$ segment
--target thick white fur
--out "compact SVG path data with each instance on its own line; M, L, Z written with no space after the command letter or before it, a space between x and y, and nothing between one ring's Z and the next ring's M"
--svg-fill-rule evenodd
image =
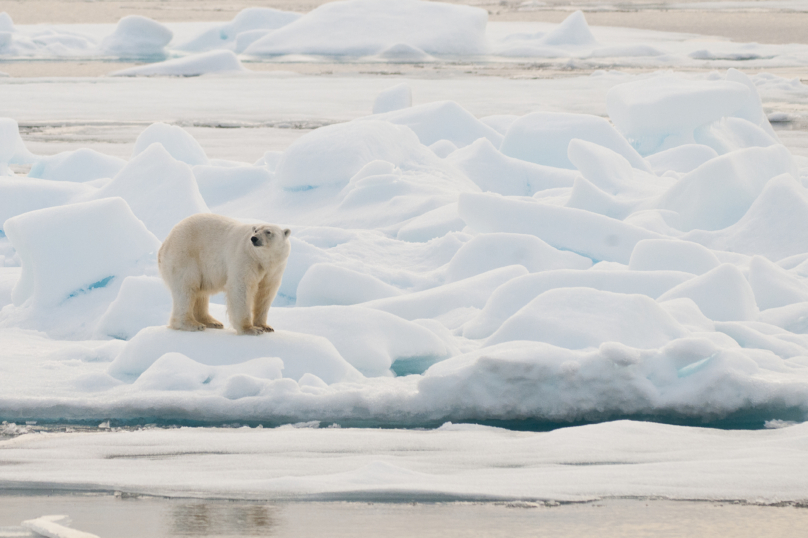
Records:
M268 224L255 225L245 224L233 219L213 214L197 214L183 220L174 227L163 243L158 254L159 271L172 293L173 304L169 327L180 330L199 331L209 328L222 328L223 324L212 317L208 312L209 296L222 291L226 293L228 317L239 334L257 334L274 331L266 323L270 305L279 289L290 251L289 230Z

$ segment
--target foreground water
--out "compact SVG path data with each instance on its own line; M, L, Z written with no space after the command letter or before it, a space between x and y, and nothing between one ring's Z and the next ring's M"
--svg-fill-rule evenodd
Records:
M546 537L559 538L589 536L608 538L625 536L658 538L690 536L704 538L732 536L736 538L787 538L803 536L808 522L808 510L798 506L768 506L645 499L618 499L596 502L547 505L527 502L495 503L456 502L452 503L409 503L403 504L352 502L324 503L319 502L287 503L246 502L101 495L0 495L0 538L36 537L19 526L22 519L36 518L43 514L70 514L72 528L107 538L236 537L300 537L310 536L349 537L384 536L391 538L415 536L426 537Z

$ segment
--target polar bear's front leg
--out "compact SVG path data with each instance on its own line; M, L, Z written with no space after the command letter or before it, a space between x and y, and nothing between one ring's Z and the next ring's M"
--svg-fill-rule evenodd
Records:
M260 327L266 332L274 332L273 328L267 324L268 312L280 285L280 280L274 281L266 278L261 281L258 287L253 309L253 322L255 326Z
M231 323L239 334L249 334L256 335L264 332L262 328L258 327L253 324L252 311L253 299L257 290L257 284L250 284L246 283L242 280L236 284L227 287L226 291L227 303L227 308Z

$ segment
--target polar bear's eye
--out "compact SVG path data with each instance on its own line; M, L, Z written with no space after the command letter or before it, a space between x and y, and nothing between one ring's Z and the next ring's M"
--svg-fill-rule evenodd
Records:
M271 236L272 234L272 232L268 230L266 231L267 235Z

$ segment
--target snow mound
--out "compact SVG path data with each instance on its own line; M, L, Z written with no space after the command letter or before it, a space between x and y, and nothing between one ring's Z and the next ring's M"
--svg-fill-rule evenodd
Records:
M113 33L102 40L99 47L103 53L113 56L137 58L158 57L165 55L165 48L173 38L173 32L163 25L149 18L137 15L129 15L122 18L118 23Z
M539 43L551 46L588 46L595 45L597 41L591 32L582 11L578 10L569 15L566 19L552 30L540 38Z
M133 152L134 158L155 143L159 143L173 158L192 166L209 164L208 158L200 144L186 131L180 127L166 124L161 122L156 122L151 125L141 132L136 141Z
M198 165L192 168L201 195L209 207L217 206L246 195L269 183L274 175L263 166L241 166L237 167Z
M692 275L674 271L639 272L624 270L602 271L586 270L553 270L521 276L511 280L494 291L479 314L463 326L463 337L477 339L487 338L507 320L536 297L552 289L569 288L590 288L602 291L627 294L641 294L655 299L672 288L690 279Z
M269 32L287 25L299 19L302 15L298 13L289 12L268 8L253 7L242 10L228 23L211 27L190 40L177 46L178 50L193 52L202 52L214 49L227 48L233 48L237 42L244 34L258 32L262 36Z
M656 238L656 234L612 218L579 209L553 206L536 202L509 198L491 194L461 193L458 204L459 215L471 228L481 233L505 232L535 235L556 249L571 251L596 261L606 260L627 264L635 246L640 240Z
M665 270L680 271L700 275L718 267L721 263L713 252L699 244L686 241L670 239L651 239L638 242L632 252L629 264L630 270L645 271L654 271Z
M83 148L73 151L66 151L43 159L34 164L27 177L60 181L83 182L103 178L110 178L114 176L125 166L126 162L122 159L104 154L88 148Z
M762 310L780 307L796 303L808 302L808 286L805 281L786 271L762 256L755 256L750 260L748 280L753 291L757 305Z
M0 177L9 175L8 170L8 164L18 153L28 153L20 136L18 123L13 118L0 118Z
M146 226L149 230L162 240L180 220L197 213L209 212L196 183L192 170L188 165L173 158L160 143L153 143L130 160L126 165L113 179L94 194L95 198L120 197L125 199L132 211Z
M549 112L534 112L518 119L511 124L500 147L500 151L508 156L542 165L571 169L576 168L566 155L570 140L579 139L591 142L610 149L626 158L634 168L650 171L649 166L619 132L605 119L592 115Z
M161 278L143 275L126 277L123 281L117 296L99 320L96 332L100 335L124 340L128 340L135 336L140 330L150 326L162 326L167 325L172 304L170 293Z
M154 263L160 243L136 217L122 198L100 200L37 210L10 219L4 223L4 230L22 260L22 273L12 292L13 303L18 307L29 300L35 306L44 308L58 305L71 298L108 285L110 281L140 271L145 263Z
M539 191L546 189L571 186L579 174L569 170L536 164L504 155L488 138L481 138L462 149L452 153L448 160L458 168L484 191L493 192L510 196L530 196Z
M714 321L750 321L756 319L759 313L753 290L741 272L733 265L726 263L702 275L689 280L670 290L658 298L660 302L672 299L688 298L693 300L705 316Z
M408 320L413 320L427 318L435 318L454 310L466 308L482 308L490 295L495 289L514 278L527 274L527 270L523 266L515 265L496 269L462 280L431 289L390 298L376 300L367 302L363 306L384 311Z
M481 9L466 6L416 0L400 0L393 2L382 0L348 0L340 2L323 4L300 19L261 38L247 48L244 53L260 56L295 54L307 54L349 56L361 56L376 55L393 46L401 44L419 49L429 54L444 55L472 55L483 54L488 50L485 35L487 12Z
M0 32L7 32L12 33L16 31L15 26L11 17L8 13L4 11L5 12L0 12Z
M210 366L234 365L265 357L276 357L282 360L284 377L296 380L308 373L315 375L328 384L344 381L358 381L364 377L344 360L332 344L322 337L282 331L251 337L240 336L231 331L221 330L211 330L193 333L173 330L166 327L150 327L141 331L127 343L121 353L109 366L108 374L129 383L145 372L159 359L167 353L179 353L199 363Z
M443 237L450 232L461 231L465 226L465 222L459 217L457 209L457 204L448 204L422 214L410 220L405 224L399 228L396 236L397 240L413 242L425 242L435 238Z
M450 351L446 344L431 331L417 324L388 313L362 306L322 306L303 308L282 308L270 310L269 323L278 330L291 331L324 337L333 344L345 360L366 376L391 376L390 368L396 361L417 362L421 370L449 356Z
M410 63L434 61L436 59L419 48L405 43L398 43L386 48L379 53L378 57L389 62Z
M372 114L381 114L408 108L412 106L412 91L410 86L405 83L401 83L385 90L378 94L374 102L372 109Z
M687 336L689 332L653 300L643 295L627 295L585 288L567 288L547 291L534 299L510 318L486 340L485 345L490 346L509 341L524 340L544 342L569 349L580 349L599 346L606 342L618 342L628 346L644 349L661 347L673 340Z
M36 179L32 178L15 178L7 177L0 180L0 228L7 219L30 211L67 204L82 197L89 197L97 190L87 184Z
M752 255L759 254L775 261L791 256L808 252L808 237L802 234L793 234L794 230L800 230L808 228L808 193L789 173L774 178L767 182L762 192L739 221L725 229L713 232L694 230L682 238L700 243L712 249L729 251Z
M343 187L366 165L374 161L385 161L396 167L416 166L434 161L438 158L420 143L415 133L407 127L394 125L386 121L369 120L337 124L316 129L300 138L287 148L278 164L276 172L276 181L279 186L289 191L304 191L325 186ZM317 155L318 159L312 159L310 155Z
M755 117L759 106L754 95L746 85L728 80L694 80L672 75L668 75L633 81L615 86L607 93L606 104L609 116L621 133L636 143L642 153L653 153L657 148L664 146L666 137L690 137L697 128L728 116Z
M297 286L297 306L342 305L350 305L362 303L373 300L402 295L400 290L370 275L328 263L318 263L309 267Z
M646 159L655 173L660 174L670 171L681 173L688 173L710 160L718 157L718 153L710 147L702 144L685 144L650 155Z
M686 175L670 188L660 200L658 207L680 213L680 230L689 231L694 229L707 230L719 230L734 224L744 216L769 180L782 174L798 177L797 169L788 150L783 146L778 145L765 148L748 148L729 153L709 161Z
M447 275L449 282L459 281L497 268L513 265L521 265L528 269L531 273L556 269L588 269L593 262L588 258L569 252L560 251L552 247L537 237L532 235L509 233L488 233L476 237L462 246L454 256L448 265Z
M387 121L399 125L405 125L414 131L423 145L429 146L440 140L448 140L460 149L481 138L486 138L497 147L502 141L502 135L480 121L454 101L439 101L372 116L373 120Z
M184 57L116 71L109 75L114 76L196 76L214 73L232 73L248 71L234 53L228 50L215 50Z

